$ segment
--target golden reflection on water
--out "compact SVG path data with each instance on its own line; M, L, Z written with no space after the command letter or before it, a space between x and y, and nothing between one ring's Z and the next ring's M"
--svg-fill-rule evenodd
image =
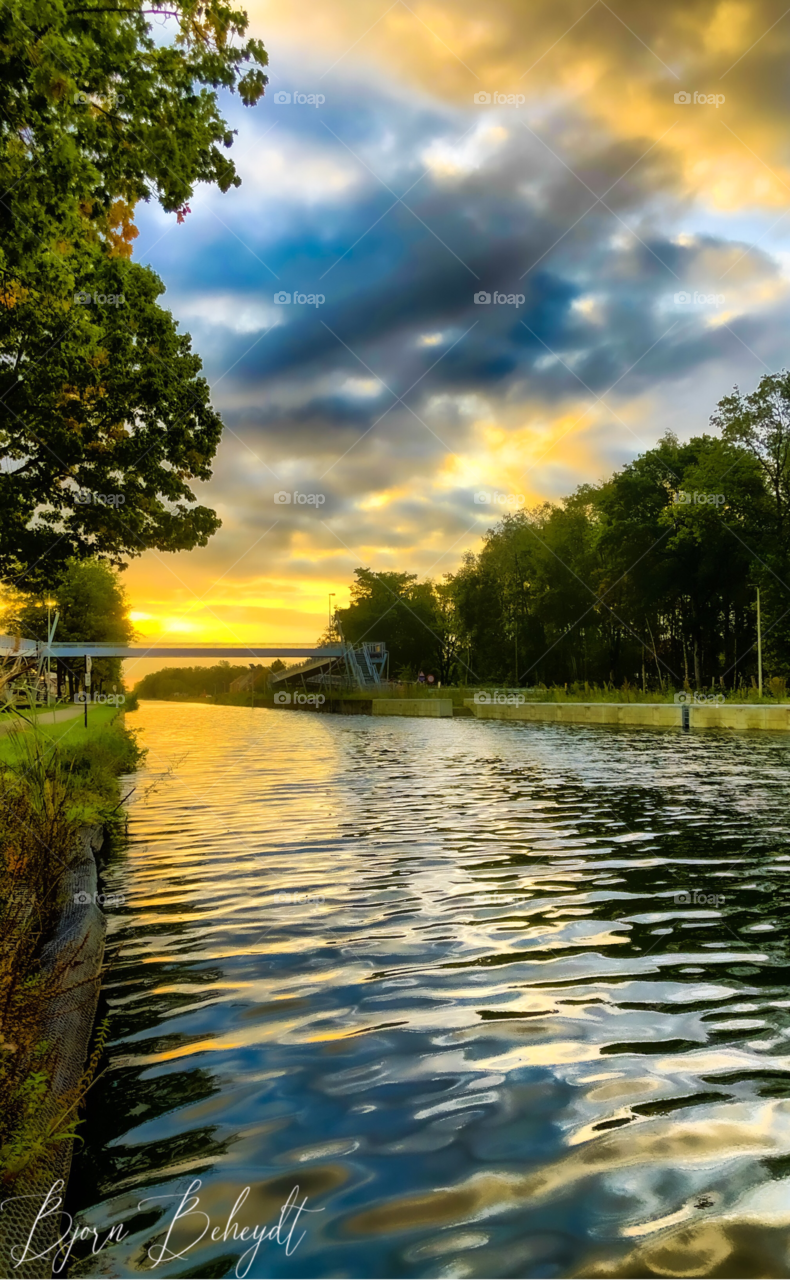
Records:
M96 1088L78 1171L82 1221L127 1223L129 1238L81 1267L80 1274L142 1275L158 1219L136 1210L143 1196L176 1196L200 1176L202 1208L219 1220L247 1184L246 1222L270 1221L296 1182L316 1211L294 1257L272 1246L258 1256L249 1276L786 1276L790 1211L790 996L784 923L790 903L786 781L790 747L780 735L691 735L470 721L393 721L217 707L144 704L137 716L151 751L132 802L129 847L106 872L107 890L126 898L111 920L111 940L124 943L105 986L112 1022L111 1070ZM157 1275L231 1275L242 1247L206 1241Z

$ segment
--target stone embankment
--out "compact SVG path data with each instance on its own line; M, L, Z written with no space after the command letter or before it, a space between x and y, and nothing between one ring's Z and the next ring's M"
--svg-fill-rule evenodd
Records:
M462 705L454 705L451 698L427 697L417 698L328 699L323 706L291 706L285 709L350 715L446 718L456 717L527 722L661 728L685 730L713 729L790 731L790 703L777 705L720 703L602 703L489 701L479 702L472 698L465 699Z
M476 718L551 723L658 727L684 729L716 728L721 729L790 731L790 704L775 705L720 703L662 703L652 704L523 702L519 703L487 702L481 703L467 698L464 705L470 708Z
M54 935L42 951L41 972L57 977L56 988L42 1017L37 1040L57 1045L57 1058L45 1104L46 1122L62 1114L65 1100L71 1098L84 1072L98 1002L104 953L106 924L104 913L96 903L98 874L95 853L102 848L104 832L101 826L82 828L80 854L64 875L59 897L59 920ZM69 1176L73 1142L54 1142L43 1155L3 1188L3 1211L0 1220L0 1275L31 1280L51 1276L55 1244L62 1229L56 1212L36 1226L35 1247L28 1248L26 1261L19 1265L33 1226L51 1188L65 1187ZM36 1261L30 1258L47 1250L44 1257Z

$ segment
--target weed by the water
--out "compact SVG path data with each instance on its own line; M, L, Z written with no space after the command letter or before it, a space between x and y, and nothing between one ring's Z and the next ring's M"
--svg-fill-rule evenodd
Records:
M55 1144L75 1138L79 1106L95 1073L104 1035L99 1034L93 1057L76 1088L55 1103L50 1090L61 1045L42 1039L41 1030L47 1008L55 997L74 993L78 985L83 943L68 945L48 969L41 965L41 950L54 933L61 910L64 877L81 849L80 829L86 824L112 824L119 805L118 775L136 767L142 754L132 733L118 719L99 723L92 734L53 737L28 720L10 733L4 761L0 761L0 1180L10 1181Z

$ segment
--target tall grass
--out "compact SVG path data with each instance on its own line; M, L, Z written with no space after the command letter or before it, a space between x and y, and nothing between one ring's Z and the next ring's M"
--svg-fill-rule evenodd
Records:
M48 1102L59 1045L41 1039L42 1019L52 998L68 990L80 958L78 945L59 957L54 968L41 969L41 950L54 933L61 910L63 878L81 850L80 829L86 824L116 822L119 797L118 775L134 768L142 755L134 738L119 719L96 726L95 732L72 740L62 731L59 739L24 717L6 736L0 768L0 1179L7 1183L56 1143L73 1139L79 1119L78 1106L90 1079L85 1075L71 1098L61 1099L56 1113Z

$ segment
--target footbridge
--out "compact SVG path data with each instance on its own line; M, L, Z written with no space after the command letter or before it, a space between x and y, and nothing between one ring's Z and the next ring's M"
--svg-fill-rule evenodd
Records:
M139 643L131 645L97 644L82 641L49 643L42 641L6 636L0 638L0 657L41 658L94 658L119 657L124 659L143 658L176 658L194 657L243 658L341 658L346 647L340 643L333 645L308 645L286 642L272 642L228 645L211 643L193 644L179 644Z
M270 683L288 687L290 683L312 684L363 689L380 687L387 658L386 646L382 643L351 644L342 639L336 643L307 645L297 642L278 641L246 644L137 642L133 644L105 644L82 641L46 641L20 637L0 636L0 660L37 667L40 673L50 660L120 658L125 660L158 658L167 659L203 658L244 659L252 668L254 659L302 659L299 664L272 675Z

